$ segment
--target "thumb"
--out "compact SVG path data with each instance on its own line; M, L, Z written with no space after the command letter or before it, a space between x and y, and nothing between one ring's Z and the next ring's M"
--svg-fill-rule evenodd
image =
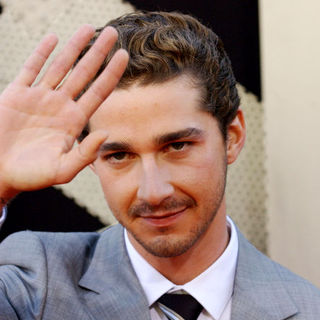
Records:
M70 181L83 169L97 158L99 149L102 143L107 139L108 135L107 131L98 130L91 133L75 147L68 152L65 156L61 165L61 169L57 177L57 184L66 183Z

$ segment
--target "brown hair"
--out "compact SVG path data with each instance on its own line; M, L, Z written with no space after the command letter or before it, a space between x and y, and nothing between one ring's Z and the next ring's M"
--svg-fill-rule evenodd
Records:
M126 88L135 83L145 85L167 81L183 74L191 75L193 83L202 90L202 107L216 117L219 123L222 134L226 139L228 126L235 117L240 101L236 87L236 81L233 74L230 61L224 49L222 42L214 32L189 15L182 14L177 12L137 12L122 16L109 22L106 26L112 26L116 28L119 34L118 42L106 58L96 77L100 74L110 60L115 51L120 48L126 49L130 56L128 65L119 83L117 88ZM99 35L103 28L99 28L90 43L80 56L82 57ZM82 138L89 132L83 131Z

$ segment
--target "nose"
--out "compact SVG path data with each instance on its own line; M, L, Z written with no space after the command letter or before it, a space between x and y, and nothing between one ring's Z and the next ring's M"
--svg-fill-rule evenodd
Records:
M170 181L170 177L167 170L163 167L159 166L154 159L149 159L142 162L142 169L139 186L137 192L137 196L139 200L143 200L152 205L158 205L165 199L171 196L174 192L174 188Z

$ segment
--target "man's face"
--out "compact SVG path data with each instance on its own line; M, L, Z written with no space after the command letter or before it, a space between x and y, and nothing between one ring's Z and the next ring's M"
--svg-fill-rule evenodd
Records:
M93 116L90 122L91 131L102 129L109 133L109 137L102 146L100 155L94 164L94 169L99 177L107 201L115 217L128 231L135 244L153 255L163 257L172 257L184 253L198 241L205 241L213 230L212 221L221 208L224 193L227 161L226 156L226 148L216 119L210 114L200 109L200 90L191 86L186 75L161 84L144 86L131 86L128 90L116 89Z

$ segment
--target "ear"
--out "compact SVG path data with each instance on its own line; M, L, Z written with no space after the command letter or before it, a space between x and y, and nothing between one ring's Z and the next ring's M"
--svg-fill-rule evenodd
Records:
M236 116L230 124L227 131L227 163L230 164L234 162L237 158L244 145L245 140L246 136L246 130L244 116L242 109L239 108Z

